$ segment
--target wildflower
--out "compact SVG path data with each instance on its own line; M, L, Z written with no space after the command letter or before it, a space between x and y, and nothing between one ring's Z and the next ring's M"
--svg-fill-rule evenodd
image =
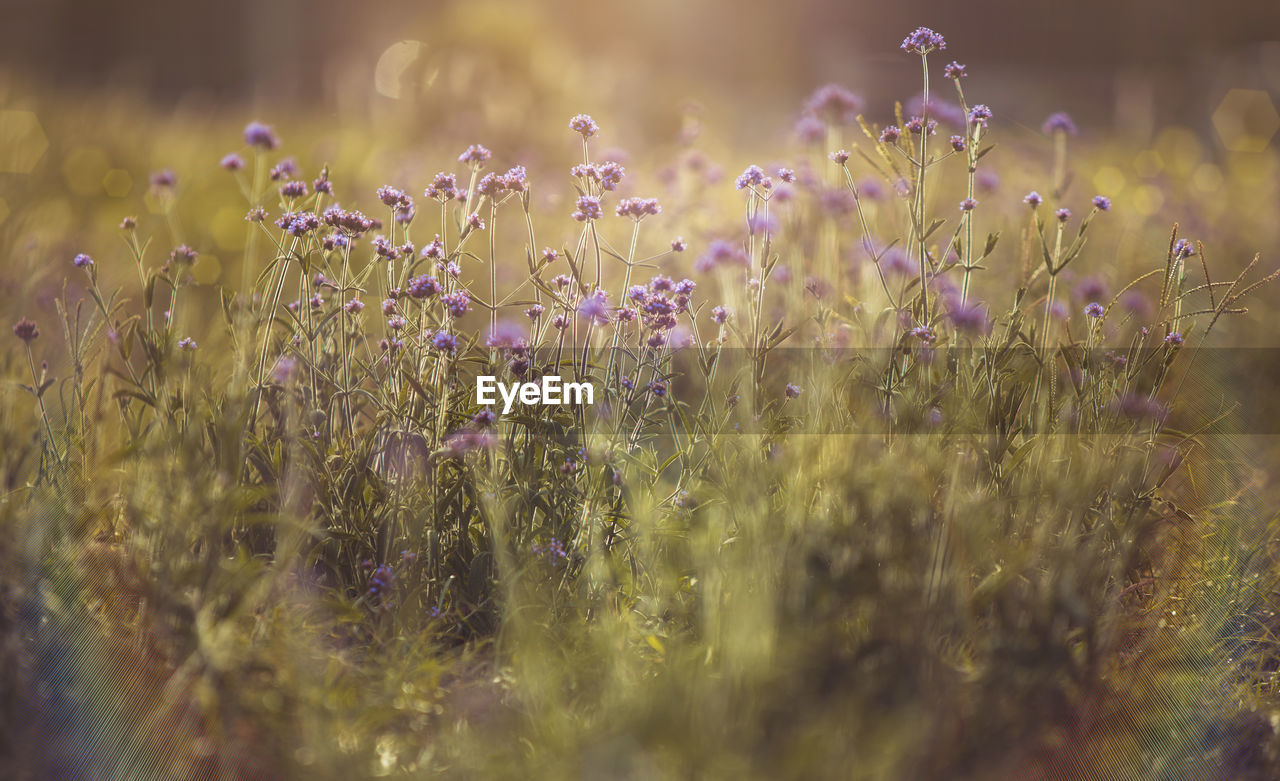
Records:
M491 156L490 150L479 144L471 144L458 158L458 162L475 168L479 167L489 160Z
M1178 239L1173 246L1173 255L1176 260L1182 260L1193 256L1197 253L1192 242L1186 239Z
M967 148L965 138L956 134L949 137L949 142L954 151L959 152L964 152Z
M133 230L137 225L137 221L135 217L129 216L124 217L118 227L123 230Z
M900 47L905 52L923 55L927 54L934 50L943 50L947 47L943 36L926 27L922 26L908 34L904 39Z
M1173 347L1180 347L1184 342L1184 338L1182 334L1178 332L1170 332L1165 338L1165 343Z
M736 189L741 190L753 187L761 187L767 179L765 172L760 166L752 164L747 167L735 180Z
M564 274L560 274L553 277L552 281L556 286L558 288L562 289L566 287L570 284L571 280L569 276Z
M435 175L431 184L426 188L424 193L427 198L434 199L442 203L460 197L455 174L440 172Z
M407 201L407 195L402 191L396 188L389 186L384 186L379 188L376 192L378 199L385 205L391 207L397 206Z
M1065 223L1071 218L1071 214L1070 210L1064 207L1056 210L1055 215L1060 222Z
M580 317L594 322L598 325L606 325L609 321L609 309L605 291L597 289L591 295L584 298L579 304L577 310Z
M345 210L333 205L323 212L323 219L324 223L338 229L344 233L355 237L374 228L374 221L357 210Z
M393 570L388 566L384 564L377 567L373 572L370 578L369 595L379 595L391 589L394 583L395 577Z
M387 324L390 329L394 331L398 331L404 328L407 323L406 319L404 317L396 315L389 318L388 317Z
M549 263L555 261L558 257L558 253L554 248L547 247L542 250L542 257L545 263Z
M914 116L906 122L905 129L914 135L919 135L927 132L928 136L936 135L937 121L933 119L924 120L921 116Z
M550 543L545 546L535 542L531 547L532 553L536 556L542 557L553 563L558 560L567 558L567 554L558 539L553 538ZM566 465L572 464L572 461L567 461Z
M1111 207L1111 199L1101 195L1096 195L1092 200L1093 206L1100 211L1108 211Z
M854 122L863 105L862 99L847 89L837 84L828 84L818 88L806 101L805 110L830 124L850 124Z
M795 399L799 397L804 390L803 388L793 383L787 383L785 390L785 394L788 399Z
M667 385L665 382L658 380L652 380L648 386L649 390L656 396L661 398L665 396L667 391Z
M850 156L849 152L844 149L840 149L828 156L837 164L842 165L846 164Z
M281 196L287 198L296 198L305 196L308 191L305 182L301 181L290 181L282 185L280 189Z
M435 348L443 352L452 353L456 351L458 346L457 338L453 334L442 331L435 334L431 342Z
M1070 116L1064 112L1056 112L1047 117L1042 126L1042 132L1047 135L1052 135L1058 132L1073 136L1077 134L1077 128Z
M617 162L608 161L600 165L597 169L597 174L602 186L605 191L614 191L625 175L625 168Z
M896 143L899 139L902 131L895 125L888 125L880 132L879 140L883 143Z
M925 326L916 326L908 331L908 334L927 344L930 344L936 341L936 335L932 328Z
M150 174L150 183L153 188L157 190L169 190L176 186L176 174L170 169L164 169Z
M502 185L508 190L514 192L523 192L528 188L527 176L527 172L524 166L517 165L509 169L501 178Z
M535 320L541 316L545 311L545 307L540 304L535 303L524 310L524 314L531 320Z
M966 198L961 201L959 207L962 212L966 212L971 211L976 208L978 202L971 198Z
M194 339L189 337L181 338L177 344L180 350L188 351L192 351L196 350L198 346Z
M578 198L576 204L577 209L572 215L574 219L583 222L602 218L601 202L598 197L583 195Z
M985 311L981 305L955 300L950 303L948 315L957 331L965 332L973 334L981 334L989 331L991 323Z
M946 78L955 79L967 77L966 66L955 61L953 61L944 67L944 74Z
M454 292L443 295L439 298L453 317L460 317L468 312L470 308L471 298L469 293L465 290L458 290Z
M256 121L252 121L244 129L244 139L246 144L265 150L273 150L279 146L279 140L271 127Z
M470 228L474 230L485 230L486 224L477 212L473 212L467 219L467 223Z
M581 134L585 138L593 136L599 131L599 127L590 115L583 114L578 114L571 119L569 125L570 129Z
M491 199L496 199L505 189L501 179L497 174L489 173L480 179L477 185L477 190L481 195L489 197Z
M440 287L436 278L430 275L422 275L411 278L408 282L407 288L409 296L415 299L421 299L428 298L435 295L440 292Z
M184 244L173 249L170 254L170 261L181 264L192 264L197 257L199 253L195 250Z
M1099 302L1092 302L1084 307L1084 314L1089 317L1095 319L1101 318L1106 313L1104 308Z
M320 221L315 215L309 212L289 212L278 218L275 225L291 235L301 236L319 227Z
M332 184L328 177L327 167L313 182L313 190L318 193L323 193L332 196L334 192Z
M94 261L88 254L80 253L73 258L73 266L77 268L85 268L94 265Z
M324 300L320 293L316 293L309 299L309 304L314 310L322 307L324 303Z
M977 104L970 110L969 119L970 124L976 126L987 127L989 122L993 115L991 110L986 104Z
M244 167L244 161L242 157L235 153L229 153L222 158L219 165L224 169L230 171L238 171Z
M638 222L648 216L653 216L661 213L662 209L657 199L651 198L628 198L620 200L616 208L616 214L620 217L629 217Z
M363 310L364 306L363 302L358 299L353 298L343 305L343 310L349 314L358 314Z
M780 180L787 183L794 183L796 180L795 170L783 167L777 169L777 174Z
M684 252L687 248L687 244L682 236L677 236L671 243L671 250L675 252Z
M38 338L40 333L35 322L29 320L24 317L20 319L18 323L13 326L13 333L24 342L28 344Z
M1033 190L1028 193L1022 200L1029 205L1034 209L1043 203L1043 197L1037 192Z

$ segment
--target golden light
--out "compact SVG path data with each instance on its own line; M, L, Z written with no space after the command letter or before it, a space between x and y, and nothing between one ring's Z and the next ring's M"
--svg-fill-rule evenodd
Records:
M132 191L133 181L132 175L125 169L112 169L103 176L102 187L108 196L115 198L126 197Z
M1231 89L1225 95L1212 116L1212 122L1225 148L1234 152L1261 152L1265 150L1280 126L1280 117L1269 95L1261 90Z
M379 58L375 70L374 78L376 91L383 96L398 100L402 94L402 78L406 70L416 62L426 48L424 44L417 41L405 40L393 44L386 49Z
M30 173L48 148L48 140L35 114L31 111L19 110L0 110L0 173Z
M91 196L99 194L103 189L105 177L111 168L110 160L102 148L87 146L80 146L68 153L62 164L62 174L72 192L82 196Z

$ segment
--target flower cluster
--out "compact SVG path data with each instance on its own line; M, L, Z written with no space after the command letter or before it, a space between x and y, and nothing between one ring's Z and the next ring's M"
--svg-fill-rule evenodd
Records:
M629 217L638 222L648 216L655 216L661 213L662 209L657 199L653 198L628 198L620 200L616 208L616 214L620 217Z
M922 26L908 34L904 39L900 47L905 52L924 55L936 50L946 50L946 41L941 35L926 27Z

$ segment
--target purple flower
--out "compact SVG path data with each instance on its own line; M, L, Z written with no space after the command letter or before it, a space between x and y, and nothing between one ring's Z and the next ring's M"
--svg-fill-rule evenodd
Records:
M609 321L609 309L605 291L597 289L593 294L584 298L579 304L577 310L580 317L593 321L598 325L606 325Z
M523 192L528 188L527 176L527 172L524 166L517 165L509 169L501 178L502 185L508 190L514 192Z
M895 125L888 125L880 132L879 140L883 143L896 143L899 139L902 131Z
M1084 314L1089 317L1095 319L1101 318L1106 313L1104 308L1099 302L1092 302L1084 307Z
M1192 242L1186 239L1178 239L1173 246L1173 255L1176 260L1182 260L1193 256L1197 253Z
M586 114L577 114L569 121L569 128L575 132L579 133L585 138L593 136L599 131L599 127L592 117Z
M73 265L77 268L85 268L94 265L94 261L88 254L80 253L73 258Z
M1111 207L1111 200L1107 197L1101 195L1097 195L1091 200L1094 207L1100 211L1109 211Z
M545 311L545 307L540 304L536 303L524 310L524 314L531 320L535 320L541 316Z
M395 207L407 202L407 196L402 190L389 186L384 186L379 188L376 192L378 199L385 205L391 207Z
M265 220L268 214L262 206L254 206L246 215L245 220L252 222L261 222Z
M979 304L969 302L961 303L957 298L949 303L948 315L957 331L973 334L986 334L990 329L991 323L984 308Z
M542 252L542 257L544 261L548 263L552 262L558 258L558 253L554 248L546 247Z
M273 150L279 146L279 140L271 127L256 121L252 121L244 129L244 139L246 144L265 150Z
M280 194L286 198L296 198L305 196L308 191L305 182L301 181L289 181L280 187Z
M732 313L730 310L723 306L717 306L712 309L711 314L712 320L718 324L723 324L731 317Z
M1033 190L1028 193L1022 200L1034 209L1043 203L1043 198L1038 192Z
M440 292L440 287L435 277L428 275L422 275L412 278L408 281L407 290L411 298L418 299L428 298L437 294Z
M978 205L977 201L971 198L966 198L961 201L959 207L962 212L972 211Z
M967 77L966 66L955 61L945 66L944 72L945 78L956 79Z
M150 183L153 188L157 190L167 190L176 186L176 174L170 169L164 169L150 174Z
M794 183L796 180L796 175L794 169L783 167L778 169L777 170L777 174L780 180L787 183Z
M796 399L804 392L803 388L793 383L787 383L785 390L785 394L788 399Z
M933 118L926 121L921 116L912 116L905 124L905 129L914 135L918 135L927 131L929 136L935 135L938 123Z
M319 227L320 221L312 212L289 212L277 219L276 225L291 235L301 236Z
M652 380L648 386L649 390L656 396L660 397L660 398L665 396L667 391L667 385L665 382L658 380Z
M850 156L849 152L843 148L834 152L829 155L830 159L839 165L844 165L848 160Z
M991 110L986 104L977 104L970 110L969 119L970 124L986 128L993 115Z
M963 136L953 135L949 137L949 142L954 151L959 152L964 152L966 149L966 142Z
M177 344L180 350L188 351L192 351L196 350L198 346L194 339L189 337L181 338Z
M313 189L318 193L323 193L332 196L334 192L333 186L328 177L328 170L326 167L321 173L313 182Z
M1065 223L1071 218L1071 214L1070 210L1064 207L1056 210L1055 215L1060 222Z
M1184 342L1184 336L1178 332L1170 332L1165 338L1165 343L1173 347L1180 347Z
M242 157L235 153L229 153L222 158L219 165L226 170L231 171L236 171L244 168L244 161Z
M173 249L170 254L170 261L174 263L183 264L192 264L198 256L199 252L184 244Z
M424 193L426 197L443 202L460 197L456 176L450 173L440 172L435 175L431 184L426 189Z
M457 338L453 334L442 331L435 334L432 340L433 346L438 350L449 353L453 353L457 350L458 344Z
M446 306L453 317L460 317L470 310L471 299L470 294L465 290L458 290L452 293L445 294L440 297L440 301Z
M358 314L363 310L364 306L363 302L358 299L353 298L343 305L343 309L349 314Z
M905 52L924 55L934 50L943 50L947 47L943 36L926 27L919 27L905 37L900 47Z
M828 84L818 88L806 101L805 110L830 124L851 124L856 121L857 114L862 110L863 103L862 99L845 88L836 84Z
M576 202L576 210L572 215L575 220L582 222L598 219L602 217L601 201L598 197L583 195L578 198Z
M24 342L28 344L38 338L40 333L35 322L29 320L24 317L20 319L18 323L13 326L13 333Z
M764 171L760 166L752 164L747 167L735 180L736 189L740 190L762 186L769 179Z
M628 198L620 200L616 208L616 214L620 217L629 217L638 222L648 216L652 216L661 213L661 207L657 199L651 198Z
M675 252L684 252L687 248L687 244L683 238L679 236L671 241L671 250Z
M1077 128L1070 116L1064 112L1056 112L1047 117L1042 126L1042 132L1047 135L1051 135L1055 133L1060 132L1073 136L1077 134Z
M478 144L471 144L458 158L458 162L473 167L479 167L491 158L491 151L483 146Z
M608 161L603 163L596 169L599 180L603 188L608 191L614 191L625 175L625 168L617 162Z
M485 230L486 224L479 214L473 212L467 219L467 225L474 230Z

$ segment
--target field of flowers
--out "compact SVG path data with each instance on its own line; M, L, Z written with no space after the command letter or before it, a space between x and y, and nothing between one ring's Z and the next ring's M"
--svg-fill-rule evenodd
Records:
M11 128L18 114L40 116L51 147L28 175L0 180L6 346L0 353L0 760L16 778L350 778L435 775L490 778L1268 778L1280 771L1277 585L1272 407L1279 161L1272 151L1218 158L1186 128L1167 128L1150 151L1091 133L1061 112L1032 128L1006 125L957 47L925 27L904 39L896 67L921 74L921 94L874 108L836 83L798 97L793 131L754 148L686 108L665 131L638 121L646 106L548 106L499 121L429 106L375 120L298 116L152 118L140 106L7 95L0 116L15 160L32 140ZM479 404L476 377L510 383L556 376L593 387L589 405ZM453 100L506 101L498 86L460 82Z

